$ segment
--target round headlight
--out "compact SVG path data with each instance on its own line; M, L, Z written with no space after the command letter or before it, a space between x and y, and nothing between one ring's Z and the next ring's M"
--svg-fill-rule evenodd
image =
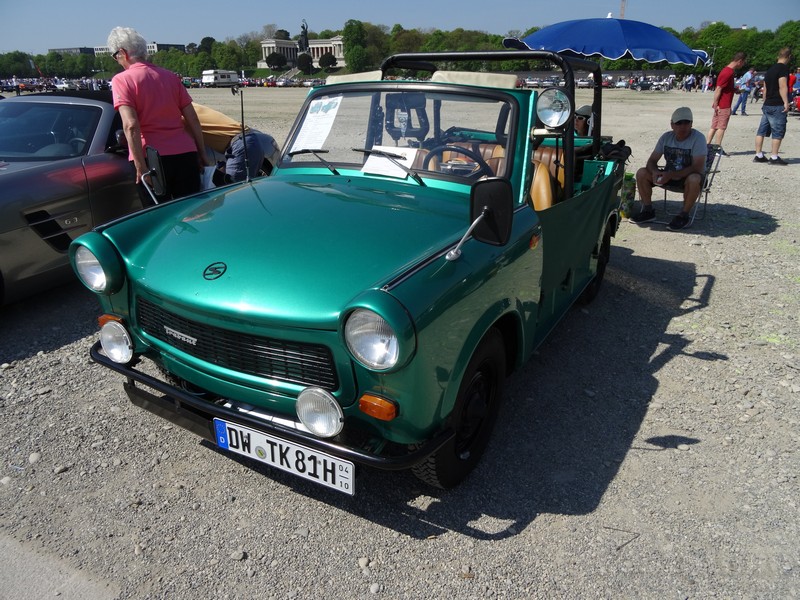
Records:
M106 289L107 281L106 275L98 259L89 249L84 246L79 246L75 252L74 259L75 268L78 275L81 280L90 290L100 293Z
M563 126L571 116L572 112L572 105L568 96L563 90L556 88L549 88L541 93L538 98L536 104L536 112L539 119L547 128L559 128Z
M102 326L100 333L100 340L102 348L107 357L114 362L122 364L128 363L133 358L133 346L131 338L124 326L118 322L114 321L109 321Z
M330 393L320 388L306 388L299 394L296 405L296 410L298 417L304 426L313 434L325 438L334 437L343 429L344 417L342 409Z
M387 321L372 311L365 309L357 309L350 315L345 326L345 339L349 350L358 361L368 368L376 370L388 370L395 366L398 360L400 350L397 335Z

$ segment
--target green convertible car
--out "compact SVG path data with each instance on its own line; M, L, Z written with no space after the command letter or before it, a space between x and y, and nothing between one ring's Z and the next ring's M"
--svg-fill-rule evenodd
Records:
M220 188L158 206L95 228L72 243L69 253L76 273L102 304L100 340L92 349L92 359L126 376L125 389L133 403L211 440L218 446L348 494L356 492L356 465L391 470L410 469L425 482L445 489L456 485L472 471L488 444L500 405L505 376L525 362L576 300L590 301L598 292L618 224L619 193L626 161L600 133L602 87L594 90L592 138L574 136L574 68L601 75L595 63L543 51L402 54L385 59L380 71L329 78L327 84L311 90L283 148L281 160L270 177ZM461 63L495 65L508 60L546 60L562 70L566 88L518 89L516 74L457 70ZM398 73L431 73L426 80L399 80Z

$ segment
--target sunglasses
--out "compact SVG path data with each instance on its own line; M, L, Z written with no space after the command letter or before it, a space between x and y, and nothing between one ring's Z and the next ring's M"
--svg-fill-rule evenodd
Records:
M693 122L689 120L681 120L674 123L676 125L689 125Z
M111 55L112 57L112 59L117 60L118 56L118 55L124 50L120 48Z
M586 116L580 115L576 115L575 118L577 120L586 120L587 118Z

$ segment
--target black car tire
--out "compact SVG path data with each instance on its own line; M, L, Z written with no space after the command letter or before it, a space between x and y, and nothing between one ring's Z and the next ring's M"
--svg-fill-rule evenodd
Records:
M412 468L414 475L424 482L440 489L450 489L459 484L475 467L486 449L501 403L506 372L506 353L502 337L497 329L490 329L474 353L464 373L450 422L456 433L452 439L424 461Z

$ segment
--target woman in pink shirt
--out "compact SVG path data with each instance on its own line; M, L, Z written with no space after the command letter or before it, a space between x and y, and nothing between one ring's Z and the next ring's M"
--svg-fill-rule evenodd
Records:
M198 192L201 188L201 168L212 164L206 155L200 122L192 105L192 100L179 78L175 73L147 62L147 48L145 39L132 28L116 27L109 35L107 44L112 57L125 69L111 79L114 106L120 113L129 149L129 157L136 167L136 182L141 183L142 176L148 171L143 147L150 146L159 151L164 171L166 193L159 201L173 199Z

